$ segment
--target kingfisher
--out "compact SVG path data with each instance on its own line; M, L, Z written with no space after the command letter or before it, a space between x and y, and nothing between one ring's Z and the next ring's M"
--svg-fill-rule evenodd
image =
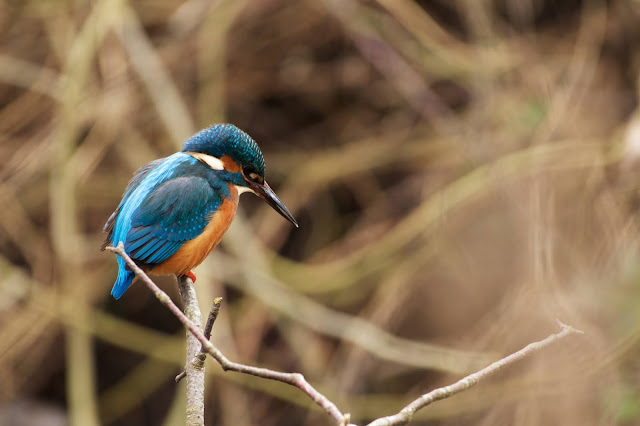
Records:
M200 131L186 141L181 151L167 157L150 162L139 169L126 187L121 201L104 226L107 236L102 246L102 251L109 245L116 246L122 241L126 253L146 272L162 275L186 275L196 281L192 270L206 258L221 240L231 223L237 210L239 195L246 192L252 192L261 198L281 215L298 228L296 220L265 180L265 164L263 155L257 144L248 134L231 124L218 124ZM133 282L135 275L127 266L121 257L117 255L118 275L111 292L115 299L120 299Z

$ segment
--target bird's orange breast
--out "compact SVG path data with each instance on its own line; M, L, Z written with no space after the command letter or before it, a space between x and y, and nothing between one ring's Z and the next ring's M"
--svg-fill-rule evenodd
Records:
M183 275L200 264L211 252L221 240L224 234L228 229L236 213L238 202L238 192L234 185L229 185L230 199L225 198L219 208L215 211L206 227L200 235L193 239L188 241L172 256L164 262L153 268L152 272L155 274L168 274Z

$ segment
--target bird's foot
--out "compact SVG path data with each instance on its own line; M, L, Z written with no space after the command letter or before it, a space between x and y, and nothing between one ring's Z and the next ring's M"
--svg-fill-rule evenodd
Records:
M189 278L193 281L194 284L196 281L196 276L194 272L192 271L190 271L184 275Z

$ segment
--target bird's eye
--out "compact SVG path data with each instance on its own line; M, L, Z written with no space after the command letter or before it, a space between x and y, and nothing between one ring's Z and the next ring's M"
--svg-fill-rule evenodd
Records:
M246 166L243 170L244 175L253 182L261 184L263 180L263 179L252 167Z

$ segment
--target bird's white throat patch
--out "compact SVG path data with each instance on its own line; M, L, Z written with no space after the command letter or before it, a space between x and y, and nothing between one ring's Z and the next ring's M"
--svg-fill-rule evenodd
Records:
M250 192L255 194L255 193L252 189L248 187L235 185L239 195L246 192Z
M190 155L200 161L204 162L210 167L215 170L224 170L223 162L219 158L209 155L203 153L189 152L186 153Z

